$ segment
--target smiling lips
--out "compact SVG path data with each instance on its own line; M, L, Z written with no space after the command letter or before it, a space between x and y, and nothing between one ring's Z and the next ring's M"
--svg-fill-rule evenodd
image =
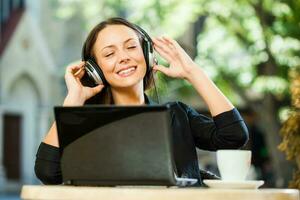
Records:
M118 75L122 77L126 77L131 75L135 72L137 67L135 66L131 67L125 68L117 72Z

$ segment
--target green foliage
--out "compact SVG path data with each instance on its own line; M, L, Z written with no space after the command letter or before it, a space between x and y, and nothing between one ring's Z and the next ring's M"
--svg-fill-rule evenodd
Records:
M160 35L165 34L176 38L182 35L189 25L200 16L205 16L205 28L198 34L198 52L195 61L213 78L216 83L233 102L239 103L242 98L262 97L267 93L273 94L279 101L288 98L288 71L300 65L300 59L299 55L300 49L300 30L299 25L300 15L298 11L300 7L300 1L294 0L279 1L275 0L214 0L210 1L200 0L168 0L164 1L154 0L125 1L119 0L107 0L103 1L85 0L52 0L53 6L57 8L56 17L67 19L81 13L84 19L84 24L86 31L100 21L111 16L123 16L140 25L152 35ZM162 94L171 91L180 95L194 95L193 88L182 80L173 80L159 73L159 89Z
M153 34L167 34L176 37L180 36L187 27L188 23L192 21L196 16L196 7L195 5L196 1L192 0L186 0L185 2L177 0L168 0L164 1L154 0L137 0L133 1L113 0L93 1L95 0L51 0L53 7L56 11L56 17L63 19L68 19L80 13L85 17L86 30L90 30L91 27L103 19L115 16L127 17L129 20L138 24ZM179 28L173 28L175 27L181 27Z
M243 0L237 1L228 0L216 1L198 1L202 3L203 14L208 16L205 23L205 30L198 36L198 56L196 60L208 73L212 73L215 81L218 85L224 84L224 77L232 78L229 81L233 82L241 89L233 91L240 93L244 91L243 97L252 97L247 95L247 91L262 96L267 93L271 93L280 100L288 97L288 71L292 68L298 67L300 63L299 52L300 48L299 21L299 14L293 7L299 7L299 1L274 1L276 0L250 1Z

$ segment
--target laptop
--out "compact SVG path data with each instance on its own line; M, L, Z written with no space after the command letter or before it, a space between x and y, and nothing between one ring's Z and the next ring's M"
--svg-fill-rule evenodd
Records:
M197 179L191 178L182 178L178 177L173 155L170 110L170 106L167 104L163 105L125 106L98 105L77 107L55 107L54 109L61 154L61 166L63 183L69 185L106 186L139 185L187 186L193 185L197 183Z

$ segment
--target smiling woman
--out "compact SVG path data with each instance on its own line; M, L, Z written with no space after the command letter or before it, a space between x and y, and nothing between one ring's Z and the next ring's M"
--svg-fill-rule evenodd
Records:
M95 26L88 36L83 48L82 55L83 62L76 65L67 67L65 77L68 93L63 104L65 106L81 106L88 103L100 104L133 105L153 104L143 92L150 87L153 80L153 71L159 71L171 77L185 79L191 83L206 103L213 117L209 118L196 112L193 108L181 102L170 102L172 118L172 133L174 137L175 159L178 175L182 177L196 178L199 186L203 184L202 179L197 160L196 147L206 150L229 149L239 148L245 144L248 138L247 129L239 113L229 101L201 69L196 65L175 40L167 37L152 38L141 28L121 18L111 18ZM36 175L44 184L60 184L62 181L59 146L55 122L38 149L35 168ZM154 49L169 62L169 67L158 65L153 54Z
M83 47L82 57L83 61L86 61L86 65L90 66L92 70L98 72L94 77L99 75L100 80L93 81L97 84L102 83L106 86L100 93L89 99L84 103L89 104L101 103L108 104L113 104L122 101L123 97L119 98L117 96L122 93L127 92L128 87L134 85L134 88L144 91L150 88L153 82L153 73L150 67L153 67L154 62L152 41L149 35L139 27L125 20L118 18L112 18L97 25L89 34ZM87 80L89 76L83 76L82 81L85 86L95 86ZM143 99L143 93L141 98Z
M112 89L112 93L115 94L119 91L129 87L143 88L142 80L146 73L146 63L144 57L142 48L139 43L139 39L135 31L128 27L121 25L112 25L105 28L99 33L93 49L93 53L95 57L97 62L101 68L107 81Z

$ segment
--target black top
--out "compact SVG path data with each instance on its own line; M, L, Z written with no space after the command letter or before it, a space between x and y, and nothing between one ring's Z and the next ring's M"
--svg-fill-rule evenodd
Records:
M212 118L210 118L200 114L192 108L181 102L172 102L171 104L172 125L174 140L175 153L174 157L177 170L179 176L197 178L201 186L202 184L198 163L196 151L196 147L201 148L199 149L214 151L218 149L236 149L241 147L248 141L248 132L245 124L237 109L233 109L222 113ZM35 164L35 172L37 177L45 184L62 184L62 177L60 165L60 152L58 147L55 147L42 142L39 147L37 152ZM147 98L146 99L147 104L152 104Z

